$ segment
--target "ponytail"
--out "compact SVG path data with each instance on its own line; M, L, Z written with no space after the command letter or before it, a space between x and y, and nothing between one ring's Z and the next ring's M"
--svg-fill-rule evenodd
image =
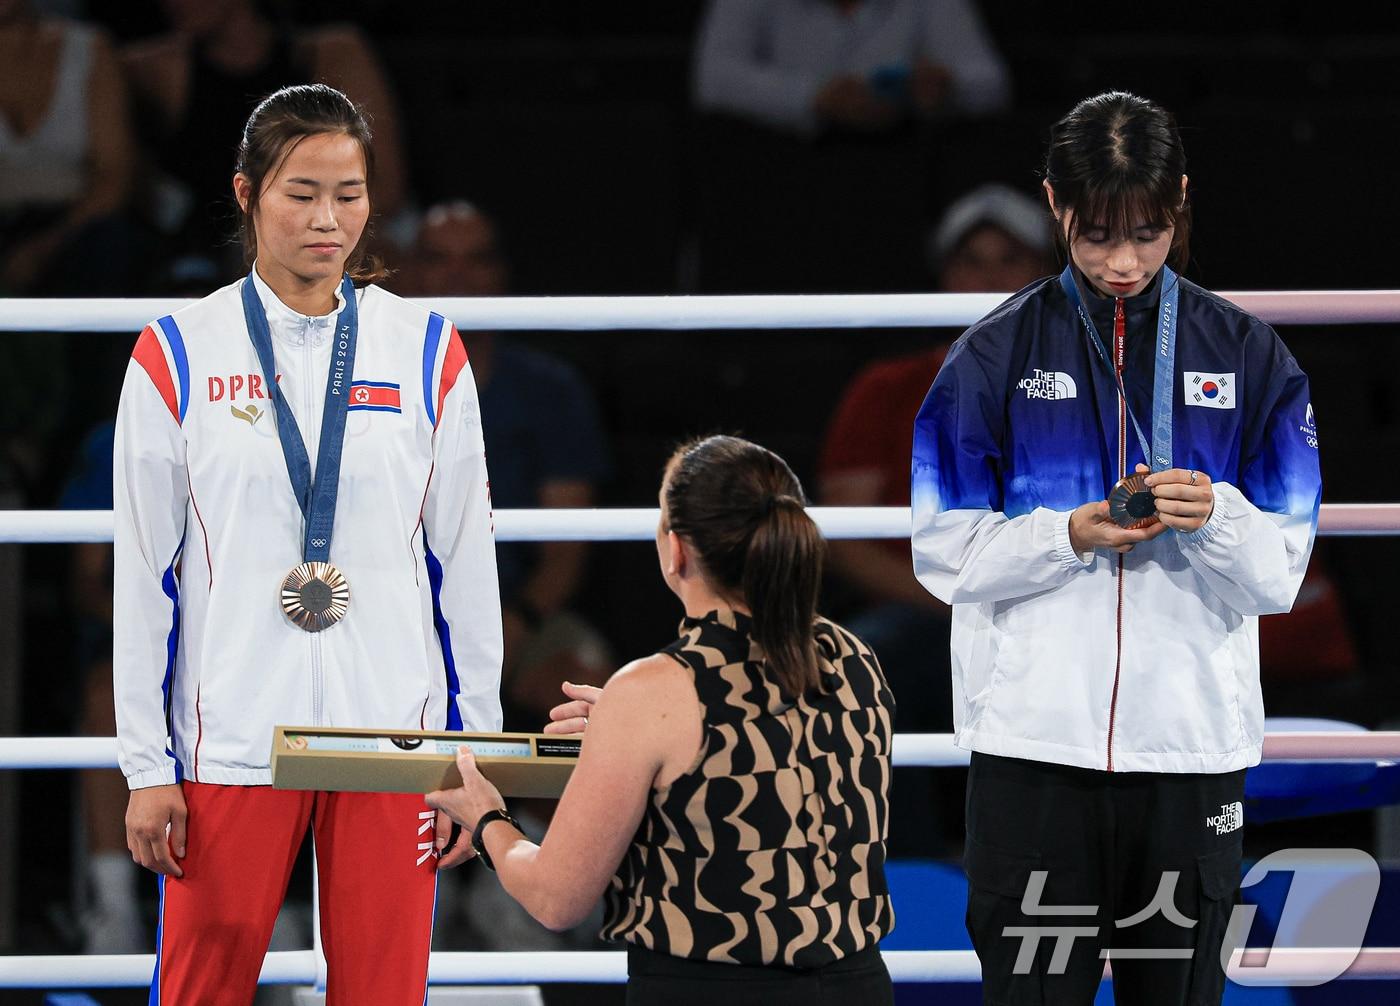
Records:
M664 493L670 529L688 540L697 553L708 584L723 597L745 604L752 613L752 636L763 652L769 672L785 693L795 696L819 685L814 627L826 541L805 509L806 499L799 481L785 462L771 451L737 437L716 436L693 442L678 449L668 465Z
M825 544L820 532L804 508L802 499L785 493L771 498L766 512L749 540L742 582L743 593L753 615L753 634L763 651L773 675L789 694L798 695L818 684L817 665L813 627L820 588Z

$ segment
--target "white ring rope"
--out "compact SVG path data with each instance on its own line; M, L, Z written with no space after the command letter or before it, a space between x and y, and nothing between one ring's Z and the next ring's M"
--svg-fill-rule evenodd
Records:
M1266 734L1262 757L1267 761L1316 761L1385 762L1400 761L1400 732L1365 731L1337 732L1276 731ZM116 743L113 737L0 737L0 769L80 769L116 767ZM896 734L891 760L895 767L947 767L968 765L969 753L953 744L953 734Z
M535 952L435 952L430 955L429 983L435 985L583 983L619 984L626 981L626 954L621 952ZM1341 979L1400 979L1400 948L1282 948L1235 950L1227 974L1233 979L1246 979L1268 963L1270 983L1328 979L1349 963ZM0 956L0 988L101 988L149 986L154 967L154 954L138 955L96 955ZM977 982L981 979L980 963L972 950L882 951L893 981L906 983ZM317 977L314 951L275 951L266 955L259 984L312 984Z
M441 298L422 301L466 330L708 330L774 328L960 327L978 320L1006 298L1000 294L908 294L882 295L670 297ZM626 981L625 954L613 952L437 953L430 955L430 984L457 984ZM11 299L0 301L0 331L131 332L194 301L170 299ZM1266 322L1277 324L1350 324L1400 321L1400 291L1288 291L1220 294ZM658 511L643 508L606 510L502 510L495 514L497 540L649 540L654 534ZM150 984L154 955L91 955L87 956L0 956L0 987L141 987ZM1400 948L1280 949L1243 951L1258 964L1267 956L1271 972L1282 965L1293 980L1333 976L1337 963L1356 957L1343 978L1400 978ZM1400 758L1400 733L1274 733L1265 738L1265 759L1364 760ZM115 766L114 738L0 738L0 768L87 768ZM111 542L112 512L0 511L0 542ZM973 951L884 951L892 978L898 982L980 981L980 967ZM812 508L813 515L828 538L902 538L910 533L908 508ZM1400 505L1331 504L1323 507L1319 533L1343 536L1400 533ZM965 764L968 756L953 745L951 734L897 735L893 764L935 766ZM268 953L259 982L313 984L319 975L315 950ZM1238 950L1230 966L1231 977L1247 973Z
M448 317L462 330L709 330L779 328L883 328L962 327L981 319L1010 295L994 294L877 294L590 297L414 298L417 302ZM196 302L188 298L17 298L0 301L0 331L91 332L137 332L153 320ZM1218 294L1270 324L1350 324L1400 321L1400 290L1367 291L1243 291Z
M653 508L603 508L595 509L503 509L494 512L495 540L505 542L528 541L649 541L654 538L660 511ZM0 510L0 543L112 542L113 524L112 511ZM811 507L807 509L828 539L908 539L911 531L911 510L906 507ZM1400 534L1400 503L1377 504L1324 504L1321 509L1318 534L1332 536L1374 536Z

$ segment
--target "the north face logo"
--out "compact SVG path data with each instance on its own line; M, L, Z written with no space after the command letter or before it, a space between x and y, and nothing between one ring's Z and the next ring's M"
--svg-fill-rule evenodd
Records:
M1239 829L1243 824L1243 807L1241 802L1237 801L1233 803L1222 805L1220 814L1206 817L1206 828L1214 828L1217 835L1224 835Z
M1023 378L1017 385L1018 390L1025 391L1028 399L1062 400L1077 397L1077 384L1070 375L1063 372L1034 369L1033 376Z

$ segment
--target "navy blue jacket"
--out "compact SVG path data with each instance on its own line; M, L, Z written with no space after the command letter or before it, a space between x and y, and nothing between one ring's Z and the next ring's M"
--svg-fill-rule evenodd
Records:
M952 348L916 420L912 477L915 571L928 590L953 605L954 719L961 745L990 753L1107 769L1226 772L1258 761L1263 730L1255 615L1289 610L1302 578L1315 531L1320 492L1317 440L1306 377L1272 328L1186 280L1181 281L1173 390L1174 467L1204 472L1213 483L1216 507L1204 527L1188 535L1170 531L1120 557L1117 552L1075 554L1068 537L1069 513L1082 504L1104 499L1114 482L1144 458L1112 373L1099 358L1057 281L1051 277L1025 288L967 331ZM1159 281L1127 303L1126 404L1151 437L1152 364ZM1106 343L1112 338L1111 299L1090 304Z

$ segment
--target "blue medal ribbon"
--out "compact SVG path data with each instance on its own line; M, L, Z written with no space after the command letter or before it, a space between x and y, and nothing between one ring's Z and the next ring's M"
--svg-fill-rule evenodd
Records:
M305 519L303 562L328 562L337 498L350 386L358 331L358 317L354 286L348 274L342 280L341 289L344 305L338 317L327 385L314 486L312 482L308 452L291 409L278 384L270 326L251 275L243 281L241 292L246 324L262 370L265 384L276 414L276 425L291 485Z
M1156 333L1153 391L1152 442L1150 447L1136 418L1127 404L1128 398L1122 381L1085 305L1085 300L1078 287L1072 264L1065 268L1059 279L1060 284L1079 317L1099 358L1109 370L1118 385L1143 453L1152 471L1162 471L1172 468L1173 448L1172 405L1175 377L1174 357L1177 327L1179 284L1177 275L1165 264L1162 268L1162 284Z

